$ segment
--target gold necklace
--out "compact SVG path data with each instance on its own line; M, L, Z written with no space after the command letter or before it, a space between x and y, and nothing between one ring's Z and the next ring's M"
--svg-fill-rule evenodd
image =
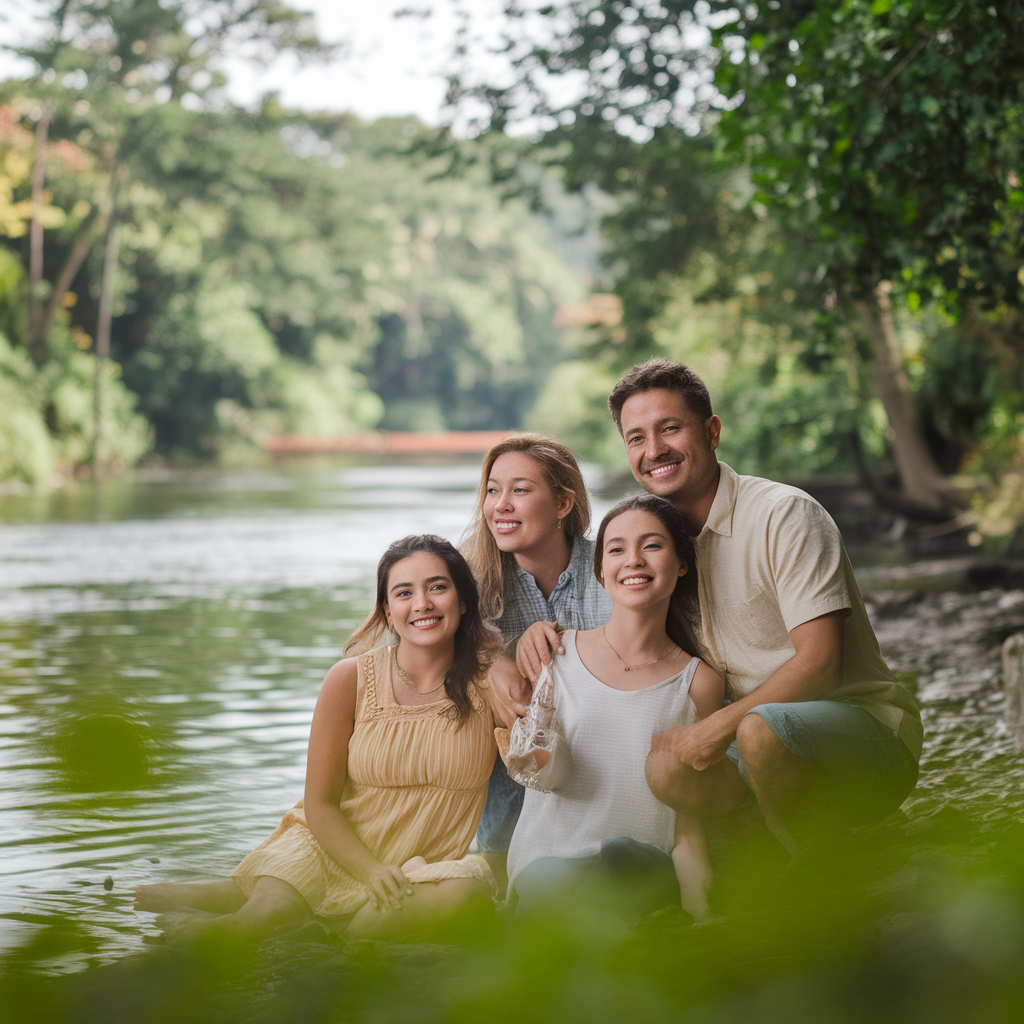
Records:
M440 685L429 691L419 691L411 677L406 672L398 663L397 658L397 644L392 649L394 660L394 665L398 673L402 679L411 690L419 695L429 695L436 692L444 687L445 683L443 681Z
M678 645L673 643L671 650L664 655L650 661L633 665L628 665L611 644L607 637L605 626L601 627L604 641L612 652L624 666L624 671L629 672L654 664L668 657L679 650Z

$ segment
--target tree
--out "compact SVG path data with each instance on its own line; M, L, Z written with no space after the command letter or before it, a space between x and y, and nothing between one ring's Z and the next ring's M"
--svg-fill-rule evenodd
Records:
M455 90L483 102L487 123L503 128L518 111L545 118L549 136L589 145L596 133L629 137L643 154L665 150L666 135L691 152L707 140L751 177L748 210L775 210L797 243L809 242L822 270L815 275L818 309L849 319L872 352L874 390L886 408L907 511L940 519L954 507L948 486L926 446L899 350L894 303L905 298L912 306L935 302L954 319L971 307L994 309L1022 304L1018 271L1021 149L1019 127L1024 57L1024 4L1012 2L986 8L953 0L851 0L839 5L821 0L773 0L745 5L709 0L667 0L657 5L577 1L542 7L539 22L514 7L508 46L518 75L510 88L474 88L456 80ZM564 75L577 90L569 103L554 104L548 82ZM637 165L647 174L653 162L642 158Z
M42 78L36 137L31 226L29 350L37 366L47 359L47 344L59 307L99 236L104 238L99 317L96 326L93 465L99 468L103 426L103 394L118 258L118 191L130 193L140 129L155 106L192 99L221 83L216 61L232 48L265 59L286 50L305 56L324 56L331 51L317 39L308 16L276 0L91 0L37 0L37 15L45 27L38 40L7 48L36 62ZM44 287L43 200L50 119L56 114L58 132L84 142L102 182L83 203L87 212L60 264ZM55 109L57 99L65 101L62 109ZM59 73L63 88L53 84Z

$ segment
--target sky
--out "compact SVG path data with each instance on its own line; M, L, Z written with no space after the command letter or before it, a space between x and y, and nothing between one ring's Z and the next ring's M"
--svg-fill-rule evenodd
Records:
M415 114L430 125L440 121L446 85L443 75L459 23L449 0L295 0L294 6L314 12L322 39L347 42L347 54L329 66L300 68L290 59L267 71L238 63L229 69L230 93L235 101L246 105L267 89L278 89L285 106L312 109L350 110L366 120L387 115ZM469 0L463 4L477 20L499 17L500 3L495 0ZM396 17L396 11L430 11L429 16L416 15Z
M295 7L313 12L322 39L346 43L346 54L328 66L299 67L292 59L284 59L269 68L257 68L241 62L232 62L227 68L230 95L233 101L249 107L266 91L278 90L284 105L306 109L350 111L367 120L381 116L415 114L428 125L440 122L446 84L442 75L459 25L452 0L292 0ZM18 0L0 0L0 34L14 39L27 28ZM472 15L476 28L499 24L501 0L462 0L461 6ZM0 77L31 73L8 56L0 55ZM414 16L395 17L396 11L418 11Z

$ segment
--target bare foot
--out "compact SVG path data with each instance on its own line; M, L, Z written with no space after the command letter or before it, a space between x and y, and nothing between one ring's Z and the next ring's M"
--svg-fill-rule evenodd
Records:
M192 910L175 910L159 914L155 923L161 930L165 939L173 938L183 931L191 929L197 925L205 925L214 920L219 920L219 916L202 911Z

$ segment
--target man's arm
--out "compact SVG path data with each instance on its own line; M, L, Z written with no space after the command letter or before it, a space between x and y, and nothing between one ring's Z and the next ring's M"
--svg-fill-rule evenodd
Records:
M747 712L762 704L799 702L817 699L837 688L842 682L844 628L849 608L826 614L795 627L789 632L795 651L793 657L782 665L763 683L749 694L692 725L682 726L657 734L654 749L670 749L677 759L701 771L721 760L735 736L740 722Z
M526 715L531 697L531 688L528 682L521 676L514 663L506 656L498 656L492 662L485 681L481 687L496 718L506 728L511 728L517 719Z

